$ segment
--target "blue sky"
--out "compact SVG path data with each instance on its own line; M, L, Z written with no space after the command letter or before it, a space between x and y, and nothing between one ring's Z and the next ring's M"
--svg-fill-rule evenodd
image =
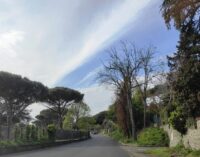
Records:
M146 47L153 44L157 49L157 57L166 61L166 55L172 54L176 50L176 46L179 36L177 31L173 29L167 30L160 12L160 7L162 0L83 0L72 1L70 0L36 0L32 1L22 0L0 0L0 70L7 71L29 77L30 79L40 81L49 87L60 86L65 86L77 89L85 94L85 100L92 109L92 114L96 113L105 109L113 102L113 91L108 87L98 85L95 81L96 74L102 66L102 61L106 61L107 57L106 50L113 46L118 46L121 40L128 40L134 42L137 47ZM31 108L36 114L41 108L38 104Z

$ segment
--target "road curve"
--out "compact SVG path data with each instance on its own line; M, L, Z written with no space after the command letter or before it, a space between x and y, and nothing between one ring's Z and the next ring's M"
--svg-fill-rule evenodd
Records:
M129 157L129 156L125 151L121 149L118 143L107 137L100 135L95 135L90 139L85 141L69 144L57 147L48 148L40 150L21 153L6 155L0 157Z

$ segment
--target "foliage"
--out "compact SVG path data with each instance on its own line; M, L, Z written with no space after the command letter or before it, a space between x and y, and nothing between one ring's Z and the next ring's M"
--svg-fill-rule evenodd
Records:
M162 9L163 16L168 27L170 27L171 21L173 21L177 29L181 29L182 26L187 24L188 23L193 20L195 21L196 25L195 27L199 28L199 20L198 16L199 12L200 4L198 0L194 0L190 1L186 0L164 0L163 4L162 5Z
M103 111L101 112L100 112L97 114L93 116L97 124L102 125L107 116L108 112L109 111Z
M116 129L109 134L114 140L121 141L124 139L125 139L125 137L123 133L123 131L118 128Z
M68 111L66 115L65 114L65 118L63 124L63 128L66 129L79 129L78 126L78 122L81 117L84 117L89 115L90 110L89 106L85 103L84 102L81 102L77 103L73 103L68 109Z
M128 137L124 134L122 129L117 125L110 120L105 120L103 125L104 127L104 134L108 135L109 136L113 139L121 143L133 143L134 141L134 139Z
M96 123L94 118L92 117L81 117L78 121L78 123L77 124L79 129L82 130L89 130L94 127L95 123Z
M148 96L156 96L161 94L165 94L167 91L167 85L165 82L164 84L160 84L156 85L152 88L151 87L148 91Z
M15 147L17 146L17 143L13 141L0 141L0 148L12 147L10 146Z
M143 112L144 108L143 102L142 98L143 99L141 95L141 91L140 93L139 90L136 90L134 94L132 100L133 104L135 111L134 109L135 114L137 130L138 131L142 129L144 125L144 110ZM162 105L158 104L154 104L153 102L149 104L146 109L146 117L147 117L145 121L146 121L146 125L144 126L148 126L147 127L152 125L156 123L158 124L159 115L160 109L159 107Z
M47 128L48 135L48 139L51 141L54 141L55 139L56 132L56 128L54 124L49 124Z
M20 128L16 126L14 129L14 137L15 141L16 141L20 140L21 136L20 135Z
M191 117L187 119L186 123L186 127L189 128L197 128L197 123L196 119L195 119Z
M103 83L111 84L115 86L117 90L116 92L118 96L117 101L118 105L120 108L118 111L121 120L120 121L120 126L123 118L126 122L129 118L128 122L129 121L128 127L124 127L125 132L130 135L134 138L136 138L136 130L135 121L133 113L133 107L131 101L132 93L134 85L135 87L135 83L134 79L137 78L141 62L140 57L139 55L142 50L141 49L137 49L132 43L128 42L122 42L120 48L111 48L109 52L109 62L106 64L104 64L104 69L98 73L98 79ZM126 109L126 114L124 114L124 109ZM122 101L118 103L118 100ZM122 115L121 117L120 113L121 111Z
M163 16L165 19L167 25L170 26L170 22L173 21L176 27L180 32L180 40L177 47L177 52L172 55L174 56L168 56L168 64L170 68L170 72L168 77L169 87L171 90L170 101L169 105L172 106L172 110L168 112L173 112L170 115L170 120L173 126L179 131L184 134L186 131L186 124L189 118L195 118L200 116L200 106L199 108L200 101L199 96L200 92L200 86L199 82L200 74L200 28L200 18L199 20L200 3L199 1L177 0L164 0L162 7Z
M113 121L113 122L117 122L116 111L116 104L113 104L109 106L107 113L106 118Z
M141 93L137 90L136 91L133 96L132 101L133 105L135 110L134 109L135 115L135 119L137 119L136 123L137 129L138 130L142 129L143 127L143 122L144 124L143 117L144 113L143 112L143 107L144 107L143 105Z
M200 151L187 149L182 146L183 145L178 145L178 146L171 148L166 148L152 149L145 152L146 154L150 154L155 156L156 157L161 157L159 156L166 157L176 156L181 157L199 157L200 155Z
M75 129L78 127L76 126L75 128L74 124L74 120L72 116L71 116L68 112L65 116L63 123L63 129L67 130L71 129Z
M36 119L38 120L34 121L34 124L40 127L46 127L50 124L56 124L58 117L56 113L55 114L54 110L50 109L45 109L41 111L40 110L40 114L36 116Z
M165 106L163 106L160 111L161 124L163 125L168 124L168 114L167 107Z
M57 121L58 124L61 129L63 128L63 123L64 117L66 113L66 108L71 104L68 102L74 102L72 101L78 102L82 100L83 98L83 94L79 93L79 92L68 88L60 87L54 87L56 88L49 89L49 92L46 100L44 100L48 103L48 107L51 109L56 113L58 118Z
M182 113L182 108L178 108L177 106L176 110L172 111L170 114L169 120L169 124L171 124L175 129L184 134L185 132L186 134L187 129L186 125L186 121L185 116L183 111Z
M169 139L167 134L163 129L157 128L147 128L143 130L139 133L138 138L138 144L142 146L168 146L169 142Z
M39 101L41 101L46 97L47 93L47 88L42 84L41 83L32 81L26 78L24 78L19 75L17 75L1 71L0 74L0 92L1 110L3 114L2 116L7 118L6 119L7 125L8 131L7 129L8 135L8 140L10 137L10 128L13 124L14 123L18 122L21 120L25 120L30 119L28 115L28 111L26 109L30 104Z
M33 125L28 125L24 126L16 125L14 131L15 142L32 142L47 140L47 134L46 130L42 128L38 128L37 126Z
M36 129L38 128L33 125L31 125L30 138L31 140L36 141L38 140L38 131L37 133L38 130Z
M111 48L109 52L109 62L106 64L104 64L104 69L98 73L98 77L102 83L113 84L116 88L116 100L115 102L117 122L127 136L131 136L136 140L136 133L137 129L136 122L136 113L134 107L135 107L132 103L132 96L135 90L139 89L142 98L143 110L143 124L145 128L146 124L146 118L147 96L147 92L150 81L155 77L156 71L159 66L157 61L155 66L153 63L154 53L154 47L143 48L138 49L133 43L129 42L122 42L120 48ZM140 74L144 74L144 78L142 81L138 79Z
M32 126L28 125L27 124L25 134L27 142L28 141L30 140L31 131L31 127Z

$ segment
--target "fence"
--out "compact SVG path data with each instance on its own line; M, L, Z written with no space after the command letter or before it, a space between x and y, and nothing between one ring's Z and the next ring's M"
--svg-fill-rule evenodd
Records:
M66 130L57 130L56 133L56 140L64 140L79 139L86 139L90 137L90 133L87 131L82 131Z
M56 140L64 140L81 139L85 139L90 137L90 133L87 131L83 131L67 130L57 130L56 133ZM21 139L25 139L27 135L26 135L27 133L26 126L22 127L19 127L17 131L16 128L12 128L10 132L10 140L14 140L17 132L17 134L19 139L19 135ZM7 126L0 126L0 140L7 140L8 135ZM47 137L47 131L44 129L39 128L38 130L37 128L37 133L35 128L35 134L36 132L37 136L45 136L45 133ZM29 129L29 135L27 136L31 136L31 132ZM31 137L30 138L31 140Z

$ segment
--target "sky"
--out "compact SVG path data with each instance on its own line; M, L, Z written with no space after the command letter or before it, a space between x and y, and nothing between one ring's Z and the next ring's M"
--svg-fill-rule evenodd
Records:
M162 0L78 0L74 1L68 0L36 0L32 1L22 0L0 0L0 70L6 71L28 77L29 79L41 82L49 87L62 86L69 87L80 91L85 94L84 100L91 108L93 114L97 113L108 108L108 107L114 100L114 93L112 88L107 86L98 84L95 79L98 72L102 67L102 62L106 62L107 58L107 50L111 47L119 45L120 41L129 41L134 42L137 47L146 47L153 44L156 48L157 55L156 57L166 61L166 55L170 55L176 50L176 46L179 36L178 32L174 29L168 30L160 12L160 7ZM32 114L34 117L43 108L41 105L35 104L31 106Z

